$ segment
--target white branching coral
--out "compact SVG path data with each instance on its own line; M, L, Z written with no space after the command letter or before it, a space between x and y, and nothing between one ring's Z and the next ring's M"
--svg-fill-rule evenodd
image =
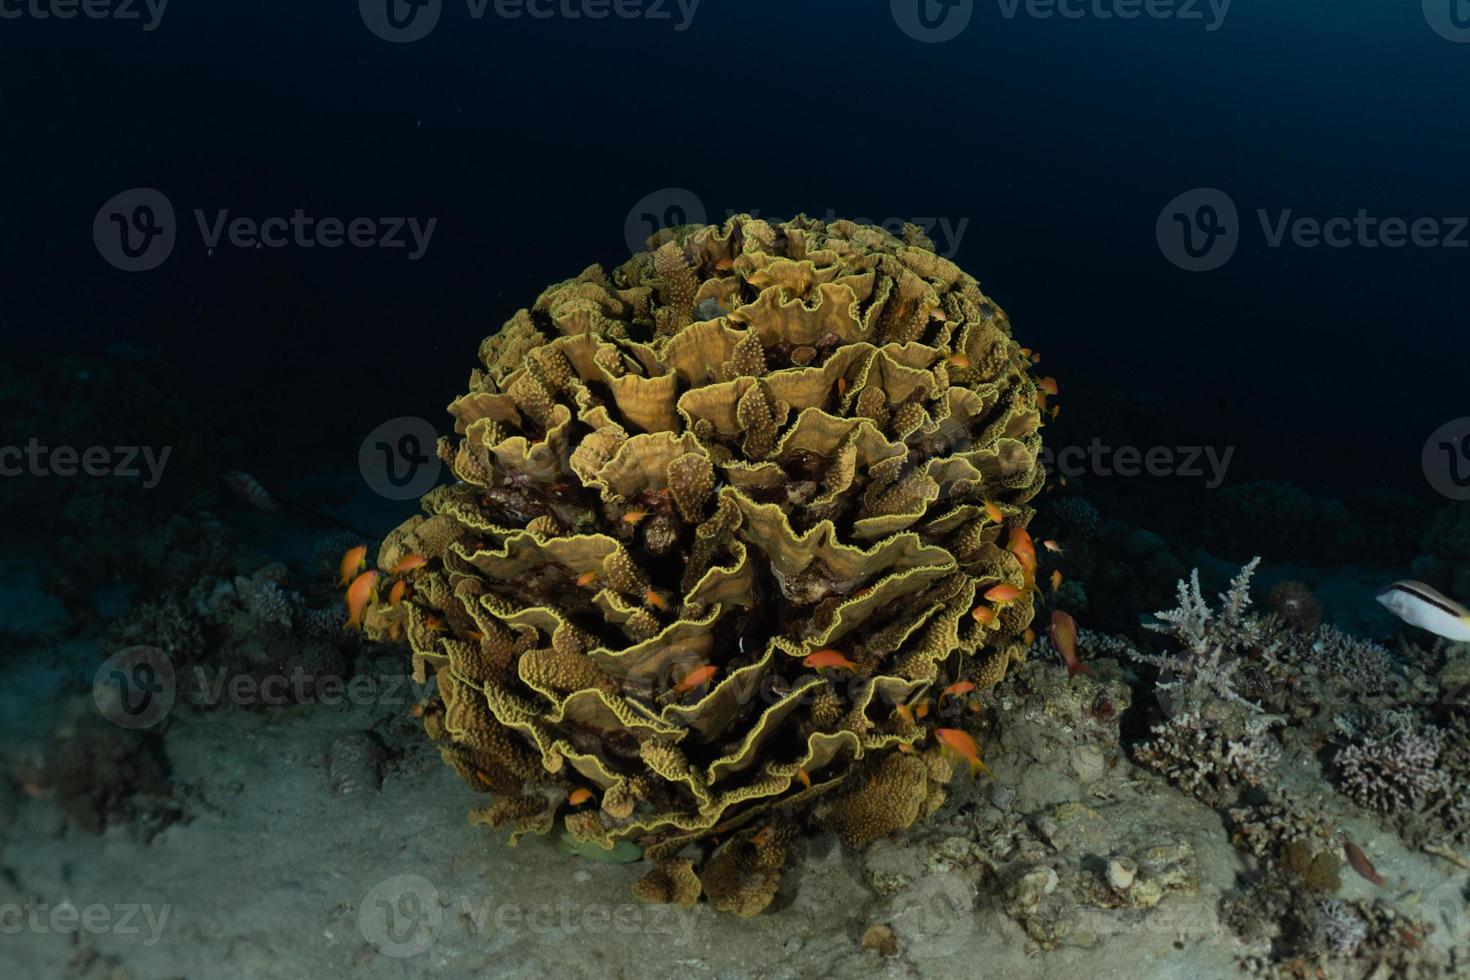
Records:
M1151 728L1152 738L1136 747L1135 757L1183 790L1215 807L1230 802L1238 788L1262 785L1281 758L1281 748L1269 729L1283 721L1239 694L1234 682L1245 655L1270 645L1268 633L1257 618L1248 615L1250 581L1259 563L1259 558L1246 565L1220 597L1221 609L1213 610L1202 594L1197 570L1178 586L1179 607L1155 615L1159 622L1149 627L1178 641L1183 648L1172 654L1133 653L1136 658L1159 669L1155 688L1165 717Z
M1240 667L1242 654L1268 645L1269 638L1260 621L1247 615L1251 602L1249 594L1250 582L1261 559L1255 558L1243 568L1220 598L1222 605L1218 613L1209 606L1202 593L1197 568L1188 581L1178 582L1179 607L1155 614L1158 623L1145 624L1146 628L1167 635L1181 644L1183 648L1174 655L1134 654L1137 658L1158 668L1161 675L1156 687L1165 696L1176 700L1182 696L1189 703L1206 694L1255 712L1261 709L1238 694L1232 680Z
M1448 792L1447 776L1438 765L1446 734L1440 729L1428 727L1417 730L1404 728L1385 738L1368 738L1358 744L1349 745L1339 750L1334 757L1345 793L1366 808L1385 814L1421 809L1427 802Z

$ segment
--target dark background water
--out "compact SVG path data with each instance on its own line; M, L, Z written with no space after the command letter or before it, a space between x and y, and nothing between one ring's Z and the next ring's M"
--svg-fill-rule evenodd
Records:
M1110 392L1161 394L1180 438L1238 447L1232 479L1269 475L1324 489L1390 484L1428 495L1418 460L1428 433L1465 410L1467 339L1461 298L1470 248L1269 248L1255 212L1445 218L1470 213L1464 162L1470 143L1470 47L1438 36L1417 3L1236 2L1216 31L1200 20L1005 17L997 0L979 3L964 34L944 44L919 43L900 30L888 3L703 0L685 30L673 19L472 18L463 0L448 0L436 30L418 42L391 45L370 32L352 3L185 4L176 0L151 32L136 21L0 19L0 112L7 134L0 213L0 325L13 353L96 354L123 342L172 363L202 421L241 440L239 465L266 474L354 460L361 437L382 419L416 413L437 420L474 365L477 342L551 282L626 256L624 225L636 202L669 186L692 189L713 221L733 212L942 219L963 229L954 258L1009 310L1019 339L1041 351L1068 399ZM194 208L236 216L413 217L438 223L423 259L410 262L403 249L215 249L211 255L194 224ZM127 274L104 263L93 242L92 220L107 199L134 186L163 190L179 214L179 242L158 270ZM1225 189L1241 210L1239 251L1217 272L1185 273L1161 253L1154 222L1172 197L1199 186Z

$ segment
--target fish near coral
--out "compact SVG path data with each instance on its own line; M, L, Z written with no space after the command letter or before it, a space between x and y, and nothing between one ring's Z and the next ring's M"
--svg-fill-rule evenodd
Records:
M686 693L708 683L717 673L720 668L716 665L705 665L687 672L672 688L674 693L679 694Z
M1397 617L1410 624L1456 642L1470 641L1470 610L1424 583L1406 580L1393 583L1378 593L1377 600Z
M341 558L339 566L340 575L339 586L347 586L357 574L364 569L366 562L367 545L359 545L347 550Z
M1385 886L1385 881L1373 866L1361 848L1351 841L1345 841L1344 848L1348 862L1355 872L1375 885L1381 887Z
M1060 610L1054 610L1051 617L1050 638L1053 646L1060 655L1067 670L1069 679L1079 673L1089 673L1087 665L1081 662L1077 653L1077 624L1069 614Z
M1002 604L1013 602L1022 597L1022 591L1016 587L1007 583L1001 583L990 588L984 594L984 598L992 602Z
M578 806L592 799L593 795L592 791L584 787L580 787L572 790L568 797L568 803L572 806Z
M391 570L392 575L402 575L408 572L425 566L429 562L425 556L417 554L409 554L402 557Z
M944 728L937 728L933 731L937 741L945 748L966 761L969 765L972 777L984 772L988 775L989 771L980 756L980 750L977 742L970 734L960 729Z
M837 668L853 672L858 671L858 666L837 650L829 649L822 649L814 652L803 659L802 665L820 670L831 668Z
M401 602L406 591L407 581L402 579L395 581L390 589L388 603L390 608L396 608Z
M355 578L347 590L346 598L349 614L347 628L357 630L362 629L362 615L376 596L375 591L379 573L375 571L364 571Z

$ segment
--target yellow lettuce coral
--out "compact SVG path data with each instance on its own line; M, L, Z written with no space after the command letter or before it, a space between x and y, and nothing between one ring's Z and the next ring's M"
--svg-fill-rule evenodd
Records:
M907 826L939 805L950 767L929 735L938 713L911 710L962 678L984 688L1001 679L1032 616L1028 575L1005 542L1032 517L1027 502L1041 489L1039 394L1003 311L913 228L902 241L875 227L800 218L779 224L739 215L719 226L677 228L610 273L596 266L546 291L483 343L468 392L448 406L458 433L439 447L458 480L425 496L424 511L388 536L377 560L386 571L410 553L428 557L405 603L370 614L369 631L409 638L417 679L438 679L422 718L447 759L471 786L495 797L475 818L518 835L562 825L575 841L608 847L629 840L659 862L637 891L646 898L686 903L702 892L723 909L751 915L769 902L796 828L807 823L836 831L854 845ZM1001 583L1023 589L1023 598L974 618L983 593ZM838 667L805 665L820 649L840 652Z

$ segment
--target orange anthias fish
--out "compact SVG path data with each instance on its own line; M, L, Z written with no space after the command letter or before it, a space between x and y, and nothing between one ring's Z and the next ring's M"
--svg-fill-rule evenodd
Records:
M575 583L578 587L587 587L597 580L599 573L597 570L590 570L581 574L576 578Z
M347 591L346 600L349 612L348 628L361 630L362 626L362 614L374 598L376 585L379 573L375 571L364 571L353 580Z
M804 768L798 767L796 774L798 778L806 789L811 789L812 783L809 775Z
M390 590L389 597L389 604L390 608L396 608L401 602L405 592L407 584L405 580L400 579L394 583Z
M1036 642L1036 634L1034 629L1027 627L1023 634L1023 642L1027 648L1031 647Z
M968 369L971 365L969 358L962 352L958 352L951 355L947 358L949 364L956 368L961 370Z
M816 669L837 668L854 672L858 671L858 666L835 649L823 649L814 652L803 659L803 665Z
M1057 396L1059 389L1056 379L1052 377L1045 377L1038 380L1037 384L1040 389L1051 396Z
M1054 592L1059 588L1063 581L1063 573L1059 570L1054 570L1050 579L1052 591Z
M624 513L622 520L628 524L636 525L647 517L649 512L644 509L631 509Z
M1057 541L1050 539L1043 541L1043 546L1049 551L1056 554L1065 554L1064 550L1060 544Z
M402 557L396 565L391 569L391 574L400 575L418 568L424 567L429 562L425 556L417 554L410 554Z
M1028 567L1034 570L1037 563L1037 554L1034 542L1027 531L1020 527L1013 527L1010 531L1008 541L1008 549L1020 561L1024 568Z
M1022 594L1021 590L1007 583L1002 583L992 587L984 593L984 598L992 602L1001 603L1007 603L1012 602L1020 598Z
M706 665L695 669L686 674L673 688L673 692L682 694L708 683L720 669L715 665Z
M667 611L669 607L669 599L665 594L657 590L651 589L647 589L644 594L645 603L661 611Z
M1069 679L1079 673L1089 673L1088 668L1077 656L1077 626L1075 620L1064 611L1056 610L1052 614L1050 633L1051 642L1060 655L1067 669Z
M944 747L966 760L969 764L972 777L982 772L990 772L980 757L980 750L978 744L972 736L960 729L944 728L935 728L934 735Z
M1363 851L1357 845L1350 841L1346 841L1344 847L1348 862L1355 872L1367 880L1380 887L1384 886L1385 882L1381 875L1377 872Z
M592 799L593 795L592 791L584 787L579 787L571 792L568 797L568 803L574 806L578 806Z
M367 545L360 545L350 549L344 553L340 562L340 574L339 586L347 586L352 580L365 566Z
M975 685L972 681L964 680L944 688L940 695L940 699L946 696L961 696L975 690Z
M993 609L983 606L978 606L971 610L971 617L979 624L986 627L995 621L995 613Z
M983 505L987 516L992 522L997 524L1002 523L1004 515L999 505L993 501L988 501Z

